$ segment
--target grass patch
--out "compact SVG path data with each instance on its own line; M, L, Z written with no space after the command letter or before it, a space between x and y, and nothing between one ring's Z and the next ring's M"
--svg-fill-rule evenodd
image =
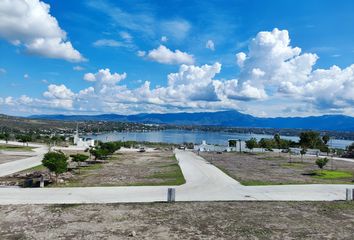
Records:
M24 146L13 145L5 144L0 144L0 150L9 151L33 151L34 147Z
M350 172L343 171L331 170L317 170L313 172L314 174L312 177L319 179L339 179L352 178L353 176L354 175Z
M174 168L179 167L178 163L170 163L172 164L168 164L159 166L160 168L164 168L173 167Z
M145 178L150 179L159 179L164 181L162 182L157 184L160 185L181 185L185 183L186 182L182 172L178 164L177 164L173 169L167 172L155 173Z
M44 167L41 163L41 165L36 166L20 171L20 173L29 172L39 171L43 171L47 169L48 168Z
M307 163L297 162L290 162L292 163L288 162L290 163L284 163L280 165L283 167L292 168L296 168L301 169L306 167L312 164Z
M79 167L79 168L81 172L88 171L96 170L101 169L103 168L103 164L99 163L95 163L97 164L92 164L86 167Z
M256 186L273 185L283 185L296 184L300 184L302 183L290 182L273 182L269 181L253 180L244 180L239 182L241 183L241 184L245 186Z
M339 202L335 202L335 204L329 204L327 202L325 206L323 206L327 209L336 210L354 210L354 202L352 201L337 201Z
M138 183L133 185L138 186L159 185L181 185L185 183L186 182L184 176L175 156L171 156L171 160L175 161L174 162L169 164L160 166L160 168L168 168L170 169L166 172L159 172L146 177L148 179L158 179L163 180L162 182L152 183L143 183L145 182Z
M261 160L274 161L281 160L285 160L283 157L279 156L273 156L271 157L270 156L266 157L258 158Z

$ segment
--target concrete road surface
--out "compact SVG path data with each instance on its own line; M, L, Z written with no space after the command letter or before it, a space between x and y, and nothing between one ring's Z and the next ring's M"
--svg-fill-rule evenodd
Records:
M252 201L320 201L345 200L345 189L354 187L351 185L291 185L269 186L243 186L203 159L192 152L176 150L176 155L186 180L186 184L179 186L173 186L176 190L176 201L231 201L235 200ZM106 203L129 202L155 202L166 201L168 186L146 186L142 187L89 187L67 188L0 188L0 204L50 204L55 203L59 204L64 203Z
M43 158L43 156L48 150L48 149L45 145L35 144L31 144L31 143L27 146L34 147L33 152L26 153L13 151L7 151L6 153L10 155L24 155L29 154L33 156L24 159L18 160L13 161L0 164L0 177L4 176L24 170L32 167L40 165ZM17 142L8 142L8 144L15 145L20 145L22 146L24 144ZM4 141L0 141L0 143L5 143Z

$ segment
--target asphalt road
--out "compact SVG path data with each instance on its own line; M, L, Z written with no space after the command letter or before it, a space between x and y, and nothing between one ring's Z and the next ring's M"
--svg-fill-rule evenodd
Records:
M345 200L345 188L354 188L352 185L291 185L269 186L242 186L235 180L225 174L220 170L192 152L176 150L176 155L186 180L186 184L179 186L173 186L176 190L176 201L231 201L235 200L250 201L322 201ZM159 202L166 201L168 186L145 186L143 187L89 187L67 188L0 188L0 204L45 204L86 203L151 202ZM36 158L30 164L38 163L38 158L40 159L42 154L41 150ZM14 166L11 171L15 170Z

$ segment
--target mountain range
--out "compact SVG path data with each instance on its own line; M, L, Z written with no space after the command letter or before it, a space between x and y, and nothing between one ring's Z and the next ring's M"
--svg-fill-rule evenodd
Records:
M275 128L288 128L303 129L324 130L347 131L354 131L354 117L342 115L330 115L303 117L284 117L266 118L256 117L248 114L244 114L237 111L220 111L218 112L179 113L149 114L123 115L113 114L91 115L35 115L29 116L29 118L53 120L78 121L108 121L131 122L141 123L160 124L185 125L223 126L224 127L244 127Z

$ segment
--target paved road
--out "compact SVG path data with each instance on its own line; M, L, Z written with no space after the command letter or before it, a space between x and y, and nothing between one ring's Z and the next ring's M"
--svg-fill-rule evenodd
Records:
M0 177L8 175L17 172L36 166L37 166L42 163L41 162L43 158L43 156L48 150L47 146L36 144L30 144L27 146L34 147L33 152L27 153L12 151L7 151L6 153L10 155L20 155L31 154L32 156L27 158L15 161L8 162L6 163L0 164ZM22 143L14 142L8 142L8 144L15 145L23 145ZM0 143L5 143L4 141L0 141Z
M191 152L176 150L176 156L186 179L186 184L176 187L176 201L227 201L238 200L251 201L255 200L260 201L320 201L345 200L345 189L354 187L351 185L293 185L271 186L243 186L203 159ZM147 186L145 187L98 187L64 188L23 189L19 188L4 188L0 189L0 204L41 204L64 203L105 203L128 202L155 202L166 201L168 186Z

